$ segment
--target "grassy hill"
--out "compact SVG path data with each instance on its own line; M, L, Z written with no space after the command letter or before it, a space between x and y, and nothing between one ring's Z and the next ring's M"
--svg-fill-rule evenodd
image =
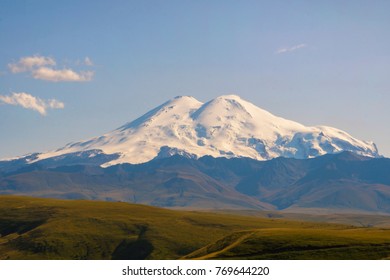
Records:
M389 253L390 245L388 237L390 230L346 229L340 229L338 230L314 226L307 228L300 229L295 227L287 228L269 228L236 232L202 248L184 257L184 259L269 259L301 259L305 260L316 259L378 259L390 257Z
M346 225L297 221L282 219L219 213L171 210L119 202L79 201L60 200L11 196L0 196L0 259L180 259L337 259L382 259L390 257L390 228L365 228Z

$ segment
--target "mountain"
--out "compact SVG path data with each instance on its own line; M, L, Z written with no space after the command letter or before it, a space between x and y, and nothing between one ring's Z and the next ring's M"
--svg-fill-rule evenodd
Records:
M338 129L324 126L307 127L299 123L278 117L234 95L225 95L204 103L200 102L193 97L185 96L180 96L166 102L137 119L118 128L102 136L79 142L71 143L62 148L50 152L34 154L12 160L0 162L0 168L16 169L24 165L39 162L44 165L56 166L74 164L87 164L107 166L123 163L144 163L156 158L162 158L174 155L180 155L191 158L199 158L206 155L229 158L240 157L247 157L258 160L267 160L280 157L303 159L348 151L361 155L371 157L379 157L378 151L374 143L359 140Z
M259 161L248 158L215 158L207 156L196 159L178 155L165 158L158 158L142 164L121 164L104 168L91 165L72 165L52 167L40 165L40 162L28 165L16 171L0 172L0 194L12 194L58 198L121 201L164 207L207 209L245 209L278 210L310 213L319 211L344 212L373 212L390 213L390 159L365 157L348 152L337 154L330 154L310 159L278 158L266 161Z
M390 213L390 160L379 156L375 144L359 140L338 129L324 126L306 127L298 123L278 117L234 95L229 95L216 98L204 104L191 97L185 96L177 97L159 106L137 119L107 134L86 141L71 143L62 148L45 153L36 153L9 160L0 161L0 194L13 194L59 198L122 201L165 207L188 208L283 210L299 211L322 209L337 211L362 211Z

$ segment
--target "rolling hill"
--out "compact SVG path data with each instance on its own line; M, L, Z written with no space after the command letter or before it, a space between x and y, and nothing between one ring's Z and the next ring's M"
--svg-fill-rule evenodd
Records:
M307 222L289 220L272 217L268 218L218 213L170 210L147 206L117 202L75 201L9 196L0 196L0 259L180 259L355 259L384 259L390 257L390 228L358 227L347 225Z

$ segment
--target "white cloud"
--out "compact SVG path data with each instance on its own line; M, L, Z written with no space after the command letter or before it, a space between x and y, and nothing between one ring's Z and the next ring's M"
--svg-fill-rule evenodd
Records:
M283 53L297 51L295 50L301 49L307 47L307 45L305 44L301 44L297 45L289 47L279 48L276 52L276 54L280 54Z
M84 82L91 81L93 77L94 73L93 71L83 71L77 72L71 69L64 68L62 69L55 69L54 66L56 66L56 62L53 58L49 57L34 55L36 56L24 57L20 58L18 62L8 64L8 67L12 73L30 72L33 78L43 80L55 82ZM88 56L84 60L84 64L88 66L94 66L92 61Z
M19 73L29 71L35 67L47 66L48 65L55 66L56 64L55 60L53 58L35 55L35 56L28 57L24 57L20 58L18 62L8 64L8 66L12 73Z
M92 71L82 71L78 73L70 69L66 69L58 70L46 67L40 67L40 68L33 70L32 73L33 78L55 82L63 81L70 82L81 82L90 81L95 73Z
M44 116L47 114L47 109L64 109L64 103L54 99L44 100L33 96L27 93L21 92L23 93L13 93L7 96L0 95L0 103L2 103L16 106L20 106L24 108L33 110L39 113Z
M85 65L89 66L93 66L94 64L92 60L88 57L85 57L84 62Z

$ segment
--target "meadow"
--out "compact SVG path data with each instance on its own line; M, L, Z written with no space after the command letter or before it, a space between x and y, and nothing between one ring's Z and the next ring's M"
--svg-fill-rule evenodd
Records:
M0 259L168 259L386 259L390 258L390 228L385 226L363 226L299 220L297 216L269 215L215 212L174 210L121 202L110 202L79 200L62 200L14 196L0 196Z

